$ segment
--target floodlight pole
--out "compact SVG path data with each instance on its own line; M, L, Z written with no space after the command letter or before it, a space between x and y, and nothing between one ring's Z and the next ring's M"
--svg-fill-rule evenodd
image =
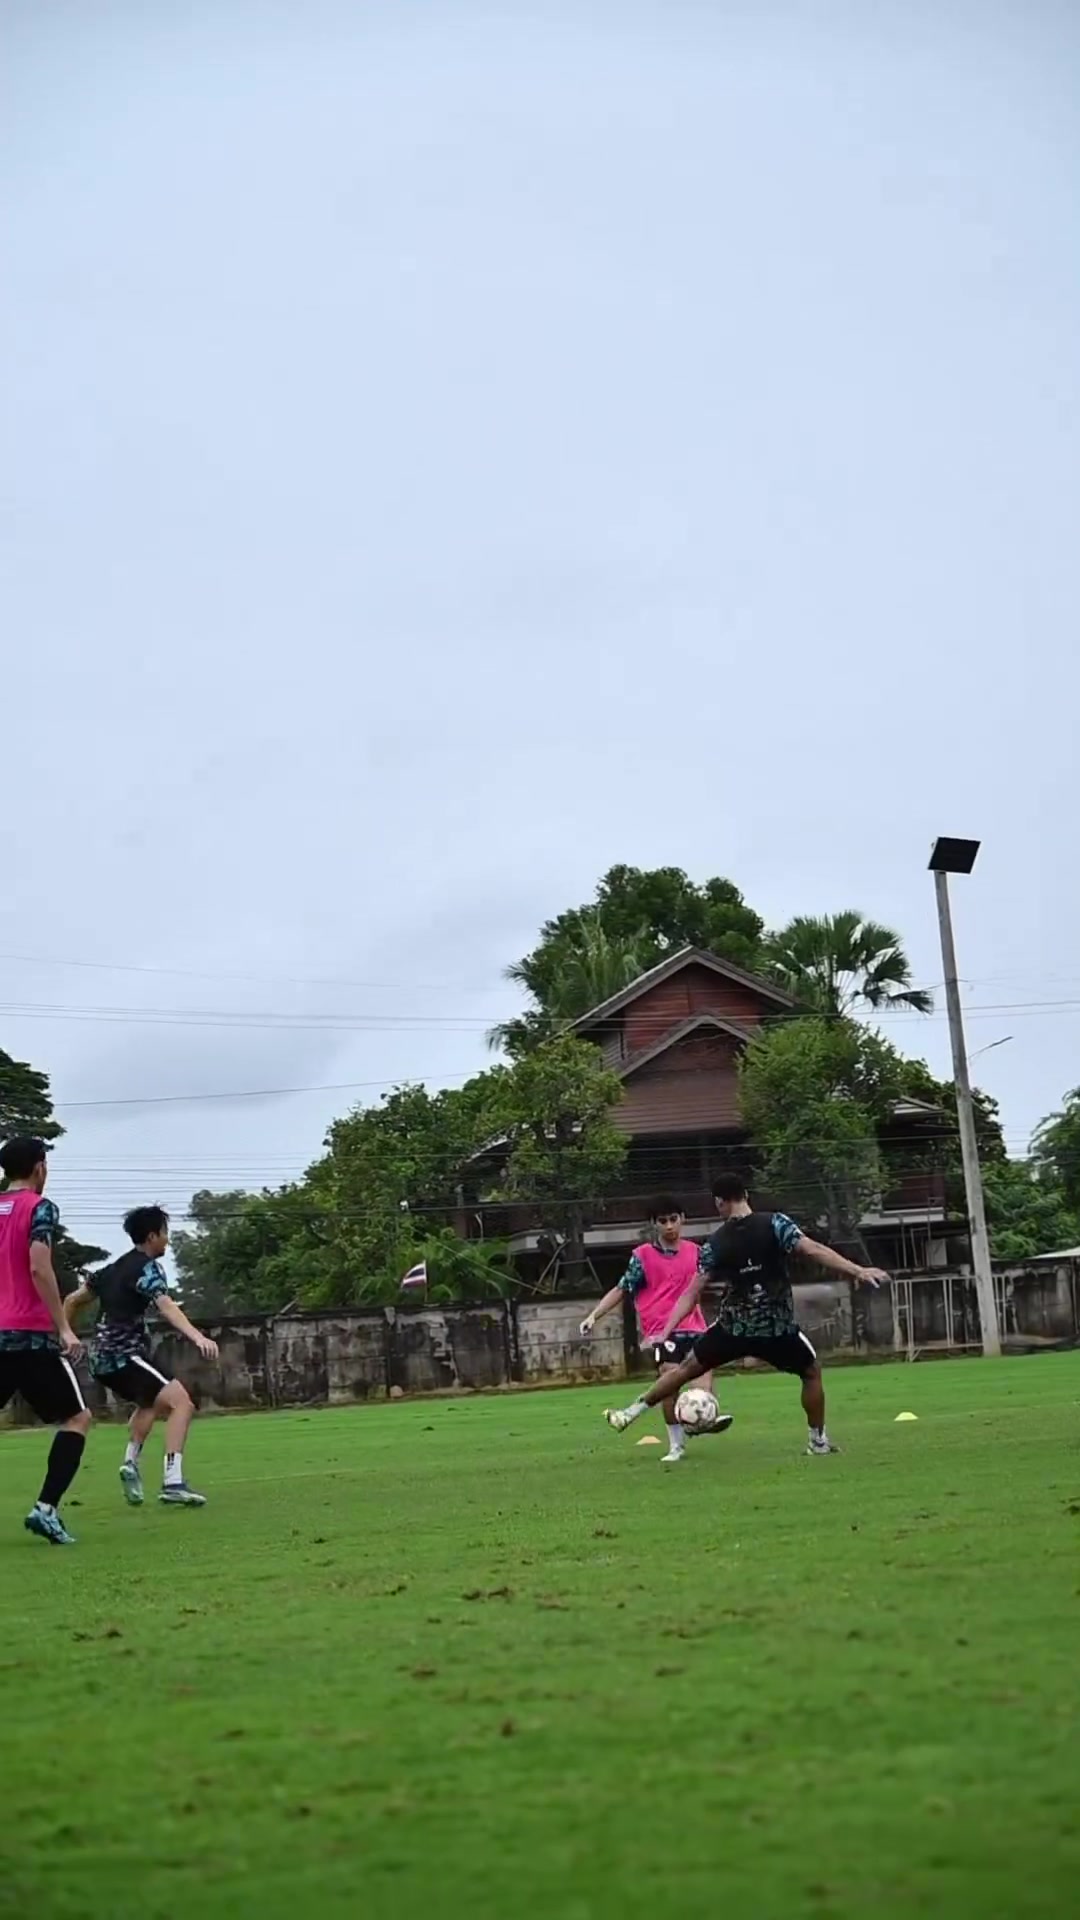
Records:
M946 999L952 1050L962 1160L983 1351L986 1357L1001 1357L1001 1342L986 1220L974 1112L965 1043L948 885L949 871L971 872L979 843L937 841L929 864L934 873Z

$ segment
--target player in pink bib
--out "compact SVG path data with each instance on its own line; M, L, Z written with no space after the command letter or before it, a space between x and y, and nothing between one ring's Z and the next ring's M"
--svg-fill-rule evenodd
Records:
M625 1295L631 1296L638 1316L640 1347L651 1352L661 1380L681 1365L707 1327L698 1305L683 1317L667 1339L663 1339L673 1309L698 1272L700 1251L695 1242L683 1239L684 1213L676 1200L665 1195L654 1202L649 1212L654 1237L633 1250L626 1272L616 1287L610 1290L581 1325L582 1335L589 1335L599 1319L620 1306ZM668 1439L668 1450L662 1464L676 1464L685 1457L686 1433L677 1420L674 1396L661 1403ZM694 1383L711 1390L711 1374Z

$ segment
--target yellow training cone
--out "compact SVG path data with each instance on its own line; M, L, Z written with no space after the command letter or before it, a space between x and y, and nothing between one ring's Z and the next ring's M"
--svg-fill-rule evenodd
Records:
M640 1438L636 1444L640 1447L643 1446L652 1446L661 1445L662 1442L659 1436L648 1434Z
M896 1417L896 1423L917 1421L918 1417L915 1413L908 1411L899 1413Z

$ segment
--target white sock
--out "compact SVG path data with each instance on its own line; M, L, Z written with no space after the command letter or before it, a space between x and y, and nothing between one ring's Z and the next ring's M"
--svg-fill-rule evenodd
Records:
M644 1399L639 1397L626 1410L629 1419L634 1420L649 1410Z
M139 1441L129 1440L125 1450L124 1459L124 1465L137 1465L140 1457L143 1443Z
M819 1427L810 1426L810 1435L811 1439L817 1441L824 1440L826 1436L826 1431L824 1427Z
M667 1431L671 1449L675 1451L682 1451L685 1445L685 1435L681 1424L676 1422L667 1425Z
M167 1453L165 1457L164 1474L164 1483L166 1487L181 1485L183 1481L182 1453Z

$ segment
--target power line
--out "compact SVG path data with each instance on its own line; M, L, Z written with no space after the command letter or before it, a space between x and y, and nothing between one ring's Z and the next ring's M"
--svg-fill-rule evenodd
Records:
M473 1068L459 1072L415 1076L396 1076L390 1079L347 1083L315 1083L300 1086L166 1095L135 1095L94 1100L56 1101L54 1107L63 1111L105 1107L179 1104L284 1097L298 1095L422 1084L427 1077L444 1081L471 1078L477 1070Z
M13 1020L38 1019L47 1022L160 1026L233 1031L314 1032L329 1034L388 1034L400 1032L459 1032L480 1035L506 1022L478 1015L385 1015L372 1012L313 1014L258 1012L248 1013L214 1009L99 1007L34 1002L0 1005L0 1016ZM964 1009L967 1020L999 1019L1004 1013L1021 1019L1080 1013L1080 997L1057 999L970 1004ZM944 1009L921 1015L912 1009L888 1007L868 1012L867 1019L874 1022L891 1021L922 1028L947 1018ZM843 1019L848 1015L795 1013L770 1015L762 1030L774 1029L786 1019L818 1018ZM615 1030L614 1019L590 1027L591 1036Z
M141 963L93 960L80 956L0 953L0 964L27 965L162 977L277 985L320 986L351 986L367 991L471 992L475 987L464 982L375 981L340 975L326 976L298 976L255 973L230 969L207 969L181 968ZM1015 980L1079 982L1080 974L1036 969L1018 969L987 975L964 975L960 981L964 987ZM926 991L942 989L943 981L928 982Z
M0 953L0 964L33 965L49 967L65 967L108 972L120 972L151 976L280 985L319 986L353 986L372 991L466 991L470 989L445 983L364 981L344 976L279 976L224 970L196 970L135 963L103 962L68 956L50 957Z

